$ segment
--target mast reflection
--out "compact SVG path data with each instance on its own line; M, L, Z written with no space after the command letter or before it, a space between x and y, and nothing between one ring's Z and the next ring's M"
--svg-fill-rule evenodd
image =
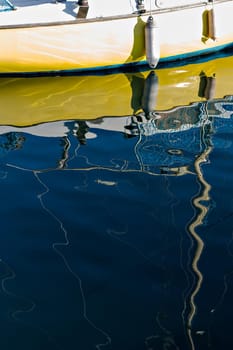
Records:
M211 141L211 134L213 133L212 126L212 121L208 114L208 102L201 104L201 119L203 120L203 124L200 130L203 148L202 152L198 155L194 162L194 167L196 175L196 178L200 186L199 191L196 196L192 200L192 205L195 211L195 214L192 220L187 227L187 231L191 239L194 251L192 255L191 268L193 279L193 285L185 301L185 308L190 307L187 316L186 326L185 326L189 342L192 350L196 349L194 338L195 332L193 328L193 321L197 311L196 298L201 288L204 277L199 267L199 264L204 247L204 241L198 233L197 230L204 222L207 216L210 206L209 204L211 199L210 194L211 186L204 177L202 166L208 162L208 158L213 148Z

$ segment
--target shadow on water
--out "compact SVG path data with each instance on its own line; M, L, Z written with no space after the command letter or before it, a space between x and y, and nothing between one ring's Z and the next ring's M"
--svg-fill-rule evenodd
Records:
M219 344L229 345L232 341L230 330L232 315L228 310L232 295L232 222L232 190L231 181L232 131L233 97L224 90L222 97L218 96L221 83L218 70L212 61L211 70L196 66L197 72L180 79L185 70L125 73L121 76L92 80L62 80L63 89L52 80L49 93L41 91L33 80L30 88L22 81L2 80L2 112L10 122L0 125L0 187L2 196L1 217L0 272L1 288L0 301L2 309L1 318L2 335L0 342L3 349L11 350L17 346L26 349L99 349L146 350L169 349L194 350L219 349ZM87 95L85 84L90 88L88 98L98 118L69 118L76 113L81 117L94 112L80 101ZM178 100L181 91L191 91L194 85L195 97L183 106ZM15 107L11 110L4 107L4 103L13 85L15 89ZM32 113L29 125L25 125L27 105ZM42 123L36 114L40 111L46 120ZM15 112L16 124L12 123L11 111ZM65 118L58 117L59 107ZM108 90L102 90L102 86L107 83ZM222 199L222 189L228 190ZM227 322L221 327L223 316ZM63 109L69 100L69 109ZM76 95L78 85L81 96ZM173 108L168 100L172 96ZM24 110L24 117L19 117Z

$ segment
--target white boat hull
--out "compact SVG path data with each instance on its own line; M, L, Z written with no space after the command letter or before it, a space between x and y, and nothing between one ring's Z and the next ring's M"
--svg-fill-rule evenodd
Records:
M142 64L148 64L146 55L145 40L145 26L150 13L124 15L82 19L78 18L56 20L36 22L41 18L38 14L34 19L33 14L30 22L10 12L0 14L0 40L1 44L0 59L0 74L20 74L24 73L35 74L56 74L81 71L111 69ZM233 7L233 1L215 1L214 8L214 28L216 32L216 41L208 37L206 20L210 5L202 4L176 7L171 9L157 9L150 12L155 19L158 30L159 63L175 61L206 54L233 46L233 29L232 25ZM12 23L6 22L12 16Z

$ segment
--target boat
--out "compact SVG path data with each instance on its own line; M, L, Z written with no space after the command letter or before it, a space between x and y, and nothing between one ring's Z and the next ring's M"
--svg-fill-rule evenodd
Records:
M115 1L103 0L99 1L93 0L26 0L1 0L0 7L0 40L1 44L0 59L0 75L26 76L31 75L58 75L105 71L143 66L153 69L159 65L171 64L220 51L227 50L233 46L233 30L232 26L233 0L119 0Z
M216 57L204 62L198 62L182 66L140 71L135 70L130 72L98 75L94 75L38 77L0 77L0 125L8 125L22 127L57 121L80 120L92 120L113 117L141 116L145 114L149 117L157 114L164 115L169 111L193 103L221 99L225 96L233 94L233 80L228 78L233 74L233 55L222 57Z

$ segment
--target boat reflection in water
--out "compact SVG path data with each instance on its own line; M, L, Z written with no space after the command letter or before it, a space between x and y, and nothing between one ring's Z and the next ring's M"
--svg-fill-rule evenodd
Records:
M200 232L215 204L211 196L211 184L205 179L204 170L211 164L209 158L214 148L219 146L212 138L227 122L229 127L233 127L233 81L227 78L233 70L233 57L226 57L202 63L148 72L125 73L105 76L10 79L1 79L1 117L0 138L1 160L0 178L3 183L11 182L11 172L30 174L42 189L39 195L37 190L36 198L46 215L56 222L64 236L55 242L50 228L47 233L51 236L53 250L61 259L69 273L79 283L83 315L70 326L77 330L84 330L83 321L100 335L91 337L86 329L79 340L83 350L95 349L114 348L114 333L118 338L116 345L121 343L121 349L141 349L134 328L143 334L145 349L204 349L209 343L206 330L195 326L195 319L199 317L197 302L205 277L199 265L205 244ZM93 270L103 269L98 263L102 255L107 259L105 247L102 251L98 244L107 244L101 234L106 231L109 238L121 244L123 262L127 264L120 273L126 280L136 274L140 274L123 291L111 278L107 272L96 272L108 287L99 282L88 267L93 258L83 257L82 266L77 267L75 260L69 253L75 240L73 228L78 225L80 241L74 254L81 258L87 248L95 255L96 265ZM138 295L125 297L136 285L136 281L145 285L145 295L161 299L161 305L155 304L150 312L143 314L151 322L150 329L144 329L140 321L133 323L136 316L135 305L129 307L131 297L142 302L142 309L150 306L150 302L142 301ZM109 296L110 309L116 310L114 315L104 307L104 315L97 316L98 303L102 304L112 287L126 299L127 306L123 301L126 320L120 322L133 322L132 330L128 327L125 335L118 323L117 312L118 304L114 308ZM122 271L134 268L128 265L128 254L132 259L132 251L145 261L150 267L147 273L159 276L150 292L140 272L132 270L130 277ZM163 185L163 189L151 187L152 193L156 192L158 198L144 214L143 207L149 204L142 200L144 194L135 188L138 180L143 181L146 189L155 177L157 186ZM183 178L186 185L190 178L196 185L190 189L185 188L178 200L192 206L175 215L179 190L183 185L179 182L172 183L173 179ZM62 180L59 191L66 197L63 187L79 194L81 216L87 215L86 219L77 219L77 199L61 200L60 193L51 195ZM165 255L172 253L175 257L169 256L172 264L177 257L181 268L174 265L174 273L177 277L177 287L172 279L173 271L169 272L170 280L162 281L167 268ZM2 252L2 265L7 266L13 272L2 277L3 292L10 295L6 279L17 277L17 270L9 267L10 262L14 266L13 260L6 258ZM160 241L145 218L157 224L164 235ZM179 308L180 315L171 316L171 321L162 315L162 306L168 314L169 307L175 314ZM20 312L16 307L13 319L26 325L28 318L19 318ZM175 291L174 299L180 306L174 306L172 298L167 300L169 293L166 284L170 284L171 292ZM33 301L31 306L25 307L25 313L32 313L37 304ZM133 236L130 231L132 216L139 221L139 227L133 224ZM44 334L50 326L40 328L34 318L34 327ZM116 252L109 242L109 257L114 260ZM59 344L57 331L55 325L51 333ZM91 247L91 243L83 243L90 238L94 240L95 250ZM65 214L64 203L68 203L70 215ZM166 236L172 238L172 229L176 237L170 242ZM124 258L124 250L128 247L130 251ZM26 295L34 295L31 290L29 286ZM127 205L120 210L123 198ZM96 222L92 225L88 220L89 216ZM179 230L186 232L181 240ZM132 212L127 204L127 200L133 207ZM156 249L155 242L159 246L160 254ZM159 204L162 212L161 217L158 211ZM69 318L64 310L64 320ZM88 216L83 208L89 208ZM114 264L111 274L116 273ZM103 209L109 214L103 215ZM129 217L123 211L129 211ZM63 210L59 204L63 202ZM117 317L115 321L108 319Z
M71 141L75 140L81 145L95 143L94 139L104 133L105 143L111 144L111 133L120 132L125 139L136 138L128 143L134 152L128 152L131 158L124 161L123 169L146 171L152 174L174 174L178 175L194 170L190 168L196 156L202 149L202 138L200 131L204 125L209 127L214 124L213 117L229 117L230 113L224 110L224 106L231 103L233 84L229 77L233 64L233 55L197 64L193 64L180 67L146 72L124 73L100 76L79 76L48 78L4 78L0 80L1 92L0 96L1 110L1 134L16 135L18 132L25 135L19 138L19 145L27 134L54 138L60 137L64 146L61 159L58 164L64 164L69 158L68 152L71 147ZM111 160L119 150L118 144L109 152L109 165L113 166ZM88 152L88 148L79 149L79 153ZM116 163L116 170L121 169L120 165ZM101 165L108 167L107 163Z

